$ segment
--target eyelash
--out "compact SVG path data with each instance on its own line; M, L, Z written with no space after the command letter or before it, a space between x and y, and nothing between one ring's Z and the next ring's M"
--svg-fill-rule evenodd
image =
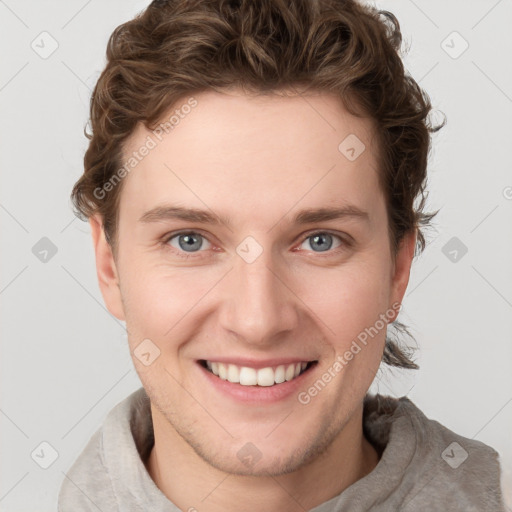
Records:
M211 244L207 237L199 231L181 231L166 234L161 242L165 250L169 250L174 254L184 259L188 259L198 257L200 257L200 253L205 251L199 251L191 253L187 253L176 249L169 244L170 240L181 235L199 235ZM334 249L328 249L323 255L322 252L314 253L321 257L327 257L335 255L351 247L353 243L340 235L327 230L316 230L318 231L309 232L304 235L299 244L300 245L308 239L318 235L326 234L339 239L342 244Z

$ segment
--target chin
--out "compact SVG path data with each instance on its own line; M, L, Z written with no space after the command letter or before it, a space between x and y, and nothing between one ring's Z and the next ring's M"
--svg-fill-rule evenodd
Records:
M185 439L199 457L213 467L225 473L234 475L262 477L275 477L294 472L306 466L322 455L331 445L340 429L330 426L332 428L316 432L309 436L305 434L301 435L295 430L289 440L293 437L293 442L286 445L282 442L263 438L254 442L249 441L247 437L239 439L222 449L214 442L215 450L211 449L212 445L208 445L204 443L205 436L198 442L190 437Z
M204 453L196 450L196 453L206 462L211 466L227 474L242 476L267 477L275 477L294 472L306 464L301 453L294 453L287 456L280 457L265 456L253 445L247 443L242 449L251 447L246 453L252 452L252 456L248 454L242 455L239 450L234 451L232 456L228 457L224 454L218 454Z

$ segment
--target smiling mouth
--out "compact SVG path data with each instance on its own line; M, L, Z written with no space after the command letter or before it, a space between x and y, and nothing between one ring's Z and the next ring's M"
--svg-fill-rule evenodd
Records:
M317 361L307 361L262 368L258 369L231 364L201 360L200 359L199 364L208 371L223 380L244 386L258 386L269 387L277 385L293 380L301 375L317 364Z

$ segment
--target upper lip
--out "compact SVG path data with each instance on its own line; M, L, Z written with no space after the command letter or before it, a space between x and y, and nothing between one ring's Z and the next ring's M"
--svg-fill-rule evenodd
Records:
M202 359L206 361L222 363L227 364L231 364L242 367L247 367L257 369L269 367L276 367L282 365L287 365L302 362L312 362L317 360L313 358L288 357L286 358L275 358L260 360L262 359L243 358L239 357L235 358L219 357L214 357Z

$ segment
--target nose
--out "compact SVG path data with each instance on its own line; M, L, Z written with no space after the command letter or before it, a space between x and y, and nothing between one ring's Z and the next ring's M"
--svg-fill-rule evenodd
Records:
M235 254L234 259L234 267L224 281L223 286L220 320L221 327L237 337L238 341L255 346L272 346L296 328L298 321L298 299L290 288L288 283L286 267L274 265L269 251L265 251L254 261L250 264Z

